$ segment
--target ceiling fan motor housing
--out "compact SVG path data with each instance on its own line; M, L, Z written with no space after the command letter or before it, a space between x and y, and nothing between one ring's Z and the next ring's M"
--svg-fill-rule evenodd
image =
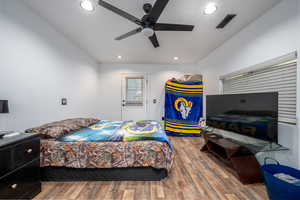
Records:
M147 3L143 5L143 9L146 14L149 14L150 13L152 9L152 5L149 3Z

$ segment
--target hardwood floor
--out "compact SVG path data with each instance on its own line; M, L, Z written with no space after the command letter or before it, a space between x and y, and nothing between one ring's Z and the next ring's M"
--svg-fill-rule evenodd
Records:
M203 144L203 138L172 138L176 151L175 163L169 177L161 182L131 182L133 181L120 182L44 182L42 186L42 192L34 199L73 200L81 199L84 200L92 200L96 199L103 200L159 200L165 199L174 200L264 200L268 199L264 184L243 185L231 174L229 169L212 156L199 151Z

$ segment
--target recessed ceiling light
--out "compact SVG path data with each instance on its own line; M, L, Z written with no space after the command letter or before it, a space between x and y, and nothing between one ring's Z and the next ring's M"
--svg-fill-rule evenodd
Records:
M208 3L206 7L205 8L204 12L207 16L208 15L215 13L217 9L217 7L216 3Z
M122 56L120 55L116 57L119 59L122 59Z
M93 4L91 0L82 0L80 4L80 6L85 10L90 12L95 10L93 9L95 9Z
M175 60L179 60L179 58L177 57L172 58Z

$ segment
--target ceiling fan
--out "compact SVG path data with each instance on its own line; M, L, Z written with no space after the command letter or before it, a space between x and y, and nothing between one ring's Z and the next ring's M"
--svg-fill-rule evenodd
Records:
M166 6L169 0L156 0L156 1L153 7L150 3L144 3L143 8L145 15L140 19L106 2L102 0L99 0L99 5L125 18L140 26L140 27L122 35L114 39L117 40L121 40L141 32L149 38L155 48L159 47L159 43L155 31L193 31L194 26L190 25L172 24L161 23L157 23L159 18Z

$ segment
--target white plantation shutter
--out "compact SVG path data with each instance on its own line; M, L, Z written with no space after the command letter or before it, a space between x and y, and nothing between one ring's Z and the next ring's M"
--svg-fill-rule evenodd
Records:
M297 61L296 54L293 54L269 63L269 64L266 63L261 66L249 68L248 70L241 72L225 76L221 78L223 82L223 93L226 94L249 93L272 92L279 92L279 100L278 104L279 108L278 118L279 122L289 123L296 124L296 96L297 74Z

